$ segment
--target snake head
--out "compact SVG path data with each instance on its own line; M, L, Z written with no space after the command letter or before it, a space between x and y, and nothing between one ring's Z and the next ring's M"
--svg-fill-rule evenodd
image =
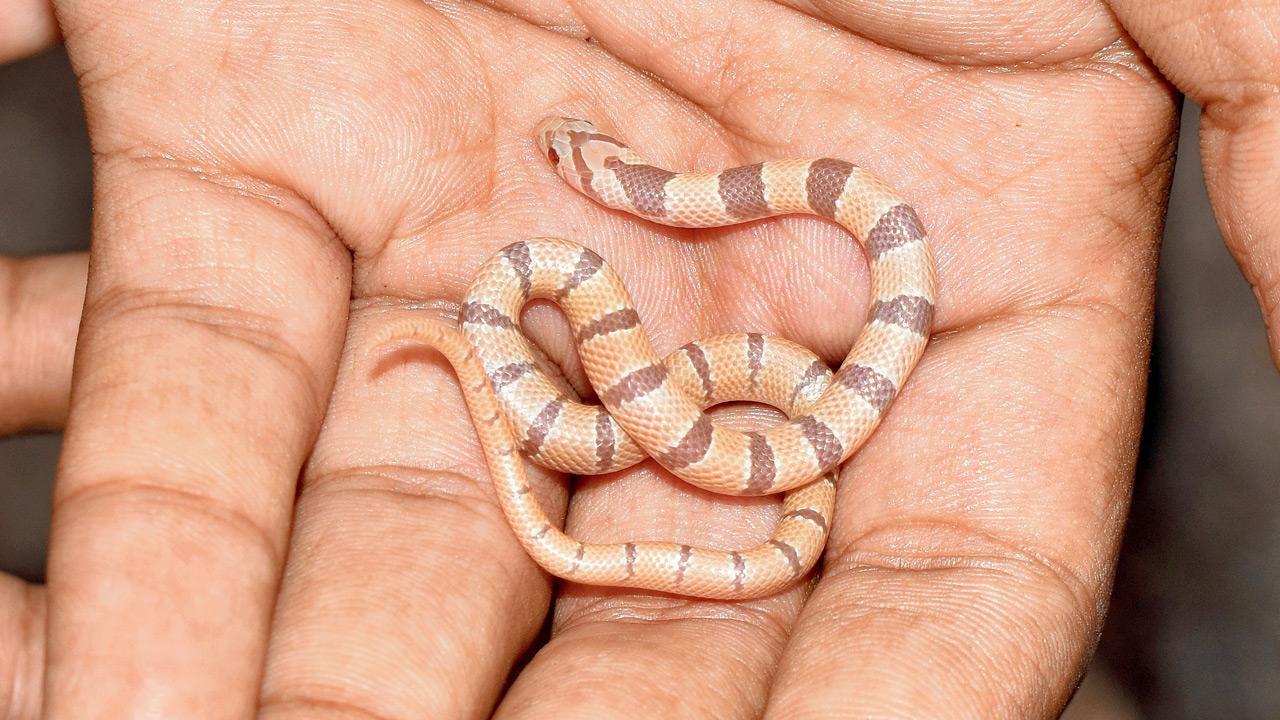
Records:
M540 123L535 132L540 151L551 161L559 175L572 186L590 196L596 196L590 184L593 177L611 167L619 157L631 153L623 144L614 138L600 132L588 121L563 117L549 117Z

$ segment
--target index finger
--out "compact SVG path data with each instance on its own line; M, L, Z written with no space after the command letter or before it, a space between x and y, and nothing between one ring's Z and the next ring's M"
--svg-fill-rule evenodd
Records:
M1257 297L1268 331L1273 363L1280 367L1280 213L1273 202L1280 185L1273 170L1280 161L1280 100L1275 87L1275 64L1280 55L1280 17L1273 4L1195 0L1155 3L1115 0L1109 4L1165 76L1204 110L1199 130L1206 185L1223 238Z
M334 375L349 293L349 259L313 210L286 190L256 181L230 166L197 173L174 161L123 154L97 158L97 226L67 429L55 492L50 556L46 718L85 717L86 707L101 717L248 715L255 707L269 623L289 531L295 481L319 427Z

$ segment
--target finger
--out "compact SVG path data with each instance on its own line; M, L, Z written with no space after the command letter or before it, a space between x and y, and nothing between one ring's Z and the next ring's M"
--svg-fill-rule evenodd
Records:
M1269 3L1182 0L1160 3L1147 3L1118 0L1111 3L1126 27L1165 75L1202 108L1200 138L1206 183L1219 226L1244 275L1253 288L1267 324L1274 363L1280 366L1280 210L1274 203L1280 184L1274 169L1280 162L1280 94L1276 93L1275 68L1280 60L1280 16Z
M58 36L58 26L54 16L52 0L7 0L0 4L0 63L10 62L35 53L53 44Z
M44 588L30 585L12 576L0 574L0 716L14 720L34 720L40 716L45 648L45 636L44 632L46 609Z
M522 550L497 504L472 423L452 371L433 350L408 343L378 348L378 331L401 319L456 324L456 314L435 312L401 302L370 299L353 312L348 355L342 365L332 411L303 479L289 564L277 609L261 705L261 715L272 718L379 717L482 717L493 706L514 665L542 627L550 594L549 579ZM533 470L529 476L554 517L564 508L564 486Z
M1114 41L1118 31L1116 22L1100 3L1087 0L1047 3L1040 0L1020 0L1002 3L996 12L989 3L970 0L953 0L924 4L901 0L783 0L784 4L833 22L852 32L883 45L944 62L971 65L1005 64L1046 65L1090 55Z
M584 39L587 37L585 27L577 18L571 3L566 0L482 0L485 4L510 14L524 21L552 31Z
M308 203L233 166L205 167L129 153L97 157L95 239L70 412L55 491L48 571L50 599L46 718L83 717L87 707L103 718L146 714L187 717L249 715L256 705L268 625L284 555L296 479L319 425L331 386L349 293L349 257Z
M59 429L65 420L70 389L72 359L83 300L87 268L85 254L39 257L25 260L0 258L0 331L0 436L28 430Z
M930 64L906 61L899 54L888 54L854 37L831 34L826 26L801 13L766 0L752 0L749 13L734 3L720 1L694 4L650 1L622 4L589 0L572 4L591 37L612 54L659 79L666 86L707 113L745 141L767 146L776 134L765 131L779 123L792 128L797 140L812 134L806 131L817 120L808 114L814 104L844 94L901 96L901 89ZM787 64L787 102L779 102L775 70L779 58L790 58L802 47L808 62ZM864 137L878 118L862 116L857 105L850 104L845 110L857 114L845 121L856 137ZM628 137L638 148L656 145L645 137Z
M838 126L851 144L870 154L880 145L902 153L898 126L931 128L930 140L949 136L939 125L956 123L954 104L973 105L978 89L939 72L939 59L961 63L957 76L973 70L973 64L1005 63L1023 66L1086 58L1116 41L1120 31L1097 3L1063 3L1057 12L1039 12L1047 5L1029 0L1003 5L999 23L988 6L960 1L941 8L891 0L869 3L794 1L794 8L767 0L754 0L746 5L728 0L700 3L672 3L659 0L621 4L589 0L572 4L593 39L628 63L656 76L673 91L699 106L744 142L768 147L784 127L792 149L803 148L807 139L830 135L833 121L820 107L841 100L845 109ZM854 29L854 33L836 33L802 9ZM788 83L777 83L778 62L786 62ZM1006 10L1026 23L1007 22ZM919 56L894 50L901 43ZM818 147L816 153L833 152L831 147ZM978 19L983 17L988 27L978 28Z

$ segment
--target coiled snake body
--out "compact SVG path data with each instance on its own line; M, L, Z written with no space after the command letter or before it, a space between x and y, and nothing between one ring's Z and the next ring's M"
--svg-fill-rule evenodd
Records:
M731 334L693 342L660 359L651 345L624 285L598 254L572 242L539 238L511 244L483 264L461 308L461 334L440 324L412 323L387 329L381 344L411 338L436 346L457 370L502 506L521 544L548 572L577 582L648 589L701 597L733 599L770 595L804 575L818 559L829 531L838 468L871 434L926 347L934 308L933 265L925 233L914 211L882 181L848 162L830 159L770 161L714 173L675 173L650 165L620 142L581 120L550 118L537 128L537 142L565 181L597 202L663 224L692 227L722 226L779 214L806 213L833 219L860 240L871 264L871 314L851 351L835 374L809 351L793 343L757 334ZM526 479L519 453L550 469L577 474L612 473L649 456L685 481L714 492L739 496L786 492L783 514L772 538L756 548L730 552L662 542L582 543L562 532L542 511ZM532 297L558 301L571 324L585 371L604 406L579 404L542 370L516 319ZM703 411L709 405L736 400L762 402L782 409L792 419L764 432L742 432L716 426Z

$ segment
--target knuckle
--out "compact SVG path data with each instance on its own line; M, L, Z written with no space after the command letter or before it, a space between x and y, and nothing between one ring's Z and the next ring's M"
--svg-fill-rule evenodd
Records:
M59 481L74 488L55 497L53 508L54 527L66 524L70 519L99 514L109 517L113 523L128 522L131 517L145 518L148 526L184 527L186 537L218 537L220 543L258 552L271 567L280 567L284 556L284 539L282 533L271 527L267 519L239 505L236 501L196 488L201 486L214 487L223 484L213 479L198 480L188 475L188 487L181 487L172 481L149 478L143 474L94 478L65 478ZM172 539L180 534L170 533Z

